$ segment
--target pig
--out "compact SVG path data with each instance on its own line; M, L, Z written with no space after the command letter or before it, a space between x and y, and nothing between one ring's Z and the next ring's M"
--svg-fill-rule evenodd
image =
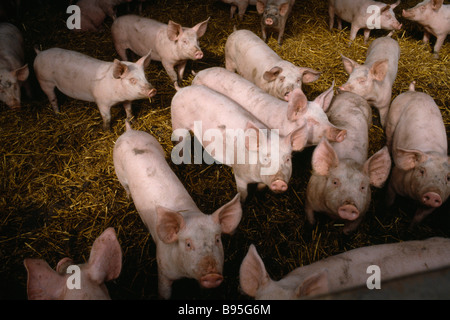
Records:
M18 28L9 23L0 23L0 100L4 102L11 109L21 109L21 87L27 79L29 75L29 70L28 65L24 63L24 49L23 38ZM25 87L30 95L29 87L27 83L25 83Z
M97 32L101 30L102 24L107 16L108 16L114 20L117 18L116 13L115 7L122 3L131 2L131 0L79 0L76 4L80 9L80 29L73 28L74 31L86 31Z
M250 245L249 251L242 261L239 274L240 286L245 294L258 300L295 300L309 298L317 298L322 294L333 293L356 287L366 286L371 274L367 271L369 266L375 265L380 268L381 283L390 280L423 272L439 269L450 266L450 239L435 237L427 239L375 245L353 249L312 263L295 269L278 281L271 279L254 245Z
M303 92L297 88L291 94L291 98L289 102L283 101L267 93L249 81L237 74L220 67L213 67L198 72L192 82L192 84L203 85L223 94L232 99L249 112L268 127L272 129L278 129L280 135L286 136L294 130L302 127L306 124L306 128L308 137L305 147L316 145L321 141L322 137L326 137L329 141L344 141L347 132L338 128L330 123L325 113L329 106L334 94L333 90L334 84L327 90L316 98L314 101L308 101Z
M376 39L369 46L366 59L362 66L353 60L342 55L342 60L345 71L350 75L348 81L338 89L342 92L347 91L355 93L365 98L370 104L378 110L382 127L384 128L392 96L392 87L397 75L399 58L400 58L400 48L397 41L388 36Z
M278 32L278 44L281 46L287 20L290 14L295 3L295 0L258 0L256 4L257 12L261 15L261 21L262 39L266 42L268 31Z
M193 85L181 89L173 96L171 108L172 126L174 133L186 140L190 138L188 130L193 131L195 136L211 156L218 162L229 166L233 168L237 189L244 203L248 194L248 184L258 184L259 190L268 185L270 190L276 193L282 193L287 190L292 171L291 154L293 150L302 150L307 140L307 130L304 126L295 130L286 136L279 136L276 130L270 130L254 116L232 100L225 96L213 90L201 85ZM214 136L215 148L210 146L211 136L215 129L218 135ZM203 134L196 128L196 124L201 123ZM240 139L239 132L244 134L245 143ZM251 138L253 133L255 138L256 142ZM269 130L271 135L266 136L264 132L269 134ZM177 132L178 129L184 129Z
M113 227L107 229L95 240L91 250L88 262L84 264L75 265L71 258L64 258L59 261L55 271L51 268L45 260L26 258L24 264L28 274L27 291L29 300L111 300L105 282L119 278L122 266L122 252ZM69 279L77 274L75 270L79 270L80 279L79 288L67 286L70 284L76 285L76 280ZM76 265L78 269L72 266Z
M153 50L152 55L152 59L161 62L175 87L178 88L181 83L186 65L188 60L198 60L203 58L203 54L198 41L205 33L209 19L199 23L191 28L186 28L177 23L170 21L166 24L153 20L134 15L124 15L115 20L111 28L112 37L117 52L123 60L127 60L127 55L126 50L128 49L140 56L145 55L149 50Z
M167 299L171 298L172 284L175 280L182 278L192 278L197 280L203 288L213 288L219 286L223 280L223 270L224 254L221 239L221 234L231 234L237 227L243 214L238 194L232 200L211 214L202 213L175 174L166 162L164 150L154 137L143 131L133 130L127 121L127 131L119 137L113 149L113 158L115 171L119 181L133 201L136 208L142 220L148 229L156 245L156 255L158 266L158 293L162 298Z
M238 17L241 22L245 13L249 5L256 5L257 1L258 0L220 0L223 2L229 4L231 4L230 15L230 19L233 19L234 15L236 12L237 9L238 11Z
M420 222L448 199L450 192L450 163L448 155L448 145L446 130L440 110L432 98L427 93L416 92L414 82L408 91L397 96L392 103L388 116L386 131L387 145L392 154L394 165L387 192L387 205L391 207L397 195L412 199L419 203L410 227L412 227Z
M393 4L388 5L381 2L369 0L329 0L329 16L330 32L334 25L334 19L337 15L338 27L340 31L342 28L342 23L341 19L350 23L351 23L350 38L350 44L355 39L358 32L362 27L364 30L364 40L366 44L369 38L371 29L378 28L386 30L400 30L402 26L395 17L394 9L400 4L400 0ZM379 16L374 17L374 14L377 14L375 10L371 9L371 6L376 6L380 8ZM379 26L376 26L377 17L379 20Z
M312 157L312 164L313 172L307 186L305 208L307 219L310 224L315 224L314 212L323 212L329 215L332 219L344 221L343 234L351 233L358 227L369 207L371 199L371 192L370 185L381 188L389 176L391 165L391 160L389 152L386 146L367 159L369 142L368 134L372 119L371 108L363 98L355 94L347 92L337 95L327 113L331 123L347 130L347 137L342 143L330 143L324 139L314 150Z
M131 101L138 99L151 98L156 94L156 90L146 79L144 69L150 62L151 51L134 63L114 59L113 62L102 61L78 52L57 48L53 48L42 51L36 49L37 55L34 62L34 71L42 89L49 99L55 113L59 113L57 98L54 91L55 87L68 96L72 98L96 103L102 116L104 130L109 130L111 118L110 110L113 105L123 103L128 119L132 119L132 108Z
M227 39L225 47L225 65L227 70L238 73L246 79L254 83L259 87L270 94L280 99L285 100L289 100L289 94L296 88L301 89L303 83L309 83L315 81L319 78L321 73L313 69L302 67L298 67L287 61L282 59L263 41L255 34L248 30L236 30Z
M418 22L424 29L423 43L428 43L431 35L435 36L437 39L433 51L433 57L438 60L439 56L439 52L447 36L450 32L450 4L444 5L442 0L426 0L421 2L414 7L403 11L402 16L409 20Z

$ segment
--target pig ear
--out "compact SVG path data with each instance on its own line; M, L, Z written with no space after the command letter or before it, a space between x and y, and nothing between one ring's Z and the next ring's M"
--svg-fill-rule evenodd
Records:
M128 66L122 62L117 59L114 59L113 72L113 76L116 80L117 79L123 78L124 74L128 71Z
M260 134L259 129L253 122L249 121L248 121L246 125L245 132L245 138L246 136L245 143L246 149L250 151L258 151L261 143L260 138L264 136Z
M402 0L399 0L395 3L390 5L392 9L394 9L398 6L400 5L401 1Z
M378 188L381 188L387 179L389 175L391 167L391 158L387 147L385 146L366 161L363 168L363 172L369 176L370 180L370 184Z
M169 40L174 41L178 40L181 35L182 35L183 31L182 26L179 24L172 21L169 21L168 24L167 33Z
M157 233L160 240L167 244L173 243L173 242L177 241L179 231L185 227L185 222L183 217L180 213L163 207L157 206L156 210L157 212Z
M73 260L70 258L66 257L66 258L61 259L58 263L55 269L56 269L56 272L60 274L65 274L67 273L67 269L70 265L74 265L75 264Z
M399 148L397 148L397 150L395 158L395 165L401 169L402 170L406 171L410 170L414 168L419 164L424 162L428 160L428 155L423 152L419 150L410 150Z
M202 37L205 33L207 29L207 25L209 20L210 20L210 17L208 17L208 19L194 26L193 29L196 31L197 35L198 38Z
M214 220L221 225L222 229L222 233L227 234L231 234L237 227L241 219L242 215L242 209L240 199L240 194L238 193L232 200L214 212L213 215Z
M385 12L389 12L390 8L391 10L391 5L387 5L383 7L382 6L380 13L380 14L384 14Z
M307 110L307 106L308 102L307 98L301 89L296 88L291 94L288 102L287 117L289 121L295 121L300 118L300 116L304 114Z
M251 297L255 297L257 293L260 288L266 286L271 280L265 268L264 264L262 260L258 254L256 248L252 243L247 254L243 260L240 269L240 285L244 293L245 293Z
M287 14L289 9L289 4L290 6L289 2L284 2L286 3L281 4L279 8L279 12L282 17L283 17Z
M20 81L26 81L29 75L29 71L28 64L25 64L25 65L19 68L12 71L11 70L12 75L18 79Z
M330 88L317 97L314 101L316 103L325 111L323 112L327 112L331 104L332 100L334 96L334 90L335 82L333 79L333 82Z
M310 83L315 81L318 80L321 74L321 72L315 70L310 68L301 67L300 69L300 73L302 78L302 82L305 83Z
M330 169L337 167L339 164L339 160L337 155L335 151L327 140L324 137L321 142L315 147L312 157L312 167L314 171L318 174L322 176L328 176Z
M258 0L256 4L256 7L258 14L263 14L265 9L265 2L260 0Z
M329 292L329 288L328 271L324 269L312 275L305 279L302 283L296 290L296 294L297 298L314 296L320 294L324 294Z
M437 11L438 10L442 7L444 0L431 0L431 7L432 9Z
M383 81L387 73L388 65L388 61L387 59L383 59L383 60L376 61L372 66L370 70L370 73L375 80L379 81Z
M359 64L353 60L344 56L341 53L341 57L344 69L348 74L351 74L353 72L354 68L358 66Z
M293 151L302 151L306 145L308 140L308 128L305 121L302 127L297 129L293 131L286 137L291 145Z
M263 75L263 79L269 82L271 82L275 80L283 70L281 67L276 66L271 69L272 70L266 71Z
M151 61L151 57L152 49L146 55L142 57L137 61L136 60L136 64L143 67L144 69L147 68Z
M96 239L92 247L88 263L88 273L91 279L99 284L118 278L122 267L122 253L120 245L117 239L116 234L113 228L108 228Z
M28 300L55 300L60 298L66 283L65 277L56 272L48 265L46 261L39 259L25 259L24 264L28 274L27 287Z

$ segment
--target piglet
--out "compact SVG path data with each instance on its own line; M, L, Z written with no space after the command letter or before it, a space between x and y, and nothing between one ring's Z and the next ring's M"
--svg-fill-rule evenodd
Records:
M381 284L386 281L450 266L450 239L436 237L424 240L410 241L361 247L314 262L312 264L300 267L292 271L278 281L272 280L267 271L261 258L258 254L254 245L251 245L247 254L242 262L240 269L240 285L244 293L258 300L293 300L309 298L322 294L338 292L343 290L366 285L371 275L368 271L368 266L377 265L380 269L380 280Z
M413 83L408 91L401 94L392 102L387 121L386 132L387 144L392 154L394 165L388 187L387 205L392 205L397 194L401 196L413 199L418 202L419 206L413 219L411 226L420 222L448 199L450 192L450 169L448 151L448 142L446 134L446 130L440 110L432 98L427 93L417 92Z
M80 21L80 29L72 29L75 31L91 31L96 32L101 30L102 24L107 16L114 20L117 18L116 13L116 6L122 3L126 2L130 2L133 0L79 0L76 4L80 9L81 18Z
M42 51L36 49L37 55L34 62L34 71L42 89L49 99L55 113L59 113L57 98L54 91L55 87L68 96L77 99L96 103L103 119L103 128L106 130L110 128L110 122L111 118L110 109L114 104L123 103L128 119L132 119L132 108L131 101L139 99L150 98L156 94L156 90L146 79L144 69L150 62L151 51L135 63L120 61L116 59L112 63L98 60L78 52L57 48L53 48Z
M256 5L257 0L220 0L223 2L229 4L231 4L230 13L230 19L233 19L234 15L236 12L237 9L238 11L238 17L241 22L245 13L249 5Z
M122 251L113 228L108 228L96 239L92 247L88 262L84 264L75 265L71 258L64 258L59 261L55 272L44 260L28 258L24 260L24 264L28 273L27 291L29 300L109 300L110 298L105 282L118 278L122 267ZM75 279L79 275L79 280ZM79 281L77 288L77 281Z
M232 200L210 215L202 213L198 208L182 184L166 162L164 150L154 137L145 132L131 129L127 121L127 131L117 139L113 152L113 158L116 175L129 196L131 195L135 206L141 218L148 229L156 245L156 251L158 266L158 291L160 296L165 299L170 299L173 281L182 278L192 278L197 280L203 288L213 288L219 286L223 280L223 270L224 254L221 239L221 234L231 234L237 227L241 218L242 210L238 194Z
M285 30L286 22L290 14L295 3L295 0L258 0L256 5L257 11L261 15L261 21L262 39L266 42L268 31L278 32L278 44L281 45L283 36Z
M398 42L388 36L376 39L371 44L368 49L366 59L363 65L361 65L349 58L342 56L342 60L345 71L350 75L348 81L343 85L339 87L340 92L347 91L355 93L365 98L371 106L375 107L379 112L381 125L385 127L386 119L388 113L392 95L392 87L396 78L398 69L398 64L400 56L400 48Z
M306 195L305 211L310 225L315 223L314 212L324 212L334 219L345 221L343 232L347 234L353 231L358 227L370 205L371 197L370 185L381 188L388 177L391 166L391 160L388 149L384 147L367 160L369 141L368 134L371 123L372 116L370 107L362 97L352 93L344 93L336 96L336 97L327 113L331 123L347 130L347 137L342 143L330 143L324 139L314 150L312 158L313 173L308 183Z
M248 184L258 184L259 189L268 186L274 193L282 193L287 191L288 185L292 172L291 154L293 150L303 150L307 140L307 131L305 126L298 128L286 136L280 136L276 130L270 130L254 116L231 99L213 90L201 85L193 85L179 90L172 99L171 111L174 134L172 140L177 137L190 142L189 130L194 132L194 135L213 159L217 162L233 167L237 189L241 196L242 201L246 200L248 193Z
M227 70L238 73L246 79L254 83L263 90L276 97L287 100L289 99L289 94L296 88L301 89L303 83L309 83L315 81L319 78L321 73L312 69L303 67L297 67L290 62L282 59L262 40L255 34L248 30L236 30L228 38L225 45L225 62Z
M294 89L288 102L279 99L267 93L248 80L235 73L219 67L208 68L197 73L191 84L203 85L223 94L232 99L249 112L268 127L272 129L278 129L280 134L285 136L297 129L303 127L306 123L306 127L308 138L305 147L317 145L321 140L324 137L331 141L343 141L347 132L338 128L329 122L328 118L325 113L329 107L334 94L333 90L334 84L327 90L316 98L314 101L308 101L303 92L299 89Z
M434 35L437 39L434 48L434 58L439 59L439 52L447 36L450 32L450 4L444 5L442 0L426 0L421 2L414 7L403 11L402 16L407 19L417 22L424 27L424 32L423 43L429 43L430 35Z
M364 40L366 44L369 38L371 29L378 28L386 30L400 30L402 26L395 17L394 9L400 4L400 0L399 0L394 4L388 5L379 1L365 0L329 0L329 4L330 30L333 28L335 15L338 17L338 27L340 31L342 28L342 23L341 19L350 23L351 23L350 39L351 43L355 39L357 34L360 29L364 29ZM379 27L374 22L378 19L379 21ZM376 7L380 8L377 10L372 10ZM377 11L379 11L379 17L377 12Z
M203 54L198 41L205 33L209 19L199 23L191 28L186 28L177 23L170 21L166 24L153 20L134 15L125 15L115 20L111 28L112 37L117 52L123 60L127 60L127 55L126 50L129 49L139 56L143 56L150 50L152 50L152 60L161 61L163 66L176 87L181 83L186 65L188 60L198 60L203 58Z
M17 109L21 108L21 86L27 79L29 75L28 65L24 63L24 49L23 38L19 30L13 25L9 23L0 23L0 100L12 109ZM28 90L28 95L30 95L29 88L26 83L25 85Z

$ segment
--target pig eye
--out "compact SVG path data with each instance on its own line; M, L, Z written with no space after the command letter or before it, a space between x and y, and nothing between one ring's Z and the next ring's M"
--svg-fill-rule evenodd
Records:
M332 184L337 187L340 186L340 182L339 179L336 178L332 180Z
M135 85L137 82L138 81L134 78L130 78L130 80L131 84Z
M365 191L366 190L366 186L365 185L361 185L360 189L361 191Z
M423 168L419 168L419 172L421 176L424 176L425 174L425 169Z
M365 78L359 78L358 80L360 84L362 84L366 83L367 79Z
M220 245L221 243L221 239L220 235L216 235L215 239L216 245Z
M449 183L450 181L450 174L448 174L447 177L447 183Z
M280 82L284 82L285 78L285 76L281 76L279 77L280 81Z
M193 245L191 240L190 239L186 239L185 242L185 247L187 251L189 251L193 249Z

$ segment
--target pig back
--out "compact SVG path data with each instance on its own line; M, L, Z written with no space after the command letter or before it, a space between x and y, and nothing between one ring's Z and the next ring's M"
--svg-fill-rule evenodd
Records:
M440 110L432 98L427 94L420 92L412 91L408 91L397 97L392 103L389 112L386 133L388 144L392 151L399 147L405 149L414 149L426 152L436 152L443 155L447 155L447 143L446 130Z
M0 67L6 68L10 70L13 70L23 66L24 64L24 55L23 38L18 28L13 25L9 23L0 23Z
M368 133L372 120L372 112L370 107L365 99L358 95L350 92L344 92L335 96L327 113L330 122L337 127L347 130L347 137L341 142L333 142L331 143L339 158L339 159L350 158L361 164L367 160L368 148Z
M395 80L398 70L398 63L400 56L400 48L398 42L390 37L386 36L374 40L369 47L365 63L370 68L376 61L387 59L388 61L388 65L387 74L386 78L391 86Z
M114 149L114 163L118 177L121 181L125 180L136 208L145 224L156 242L156 206L161 206L176 211L191 212L199 210L186 190L166 161L164 150L155 138L146 132L134 130L127 130L116 142Z

